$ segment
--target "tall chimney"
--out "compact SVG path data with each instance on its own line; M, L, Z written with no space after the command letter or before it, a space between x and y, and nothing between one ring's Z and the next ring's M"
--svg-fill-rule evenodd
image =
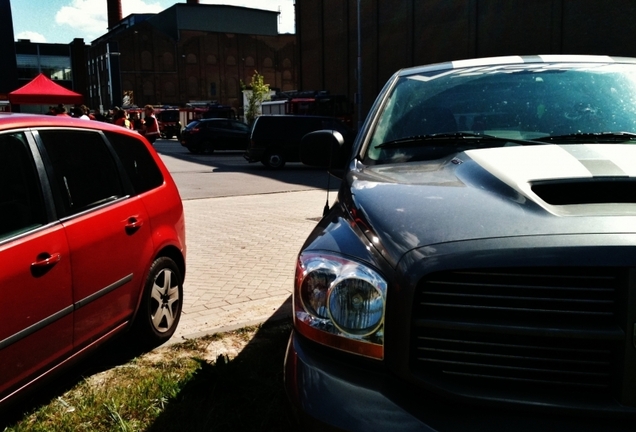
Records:
M121 0L107 0L108 27L109 30L113 28L123 19L122 12Z

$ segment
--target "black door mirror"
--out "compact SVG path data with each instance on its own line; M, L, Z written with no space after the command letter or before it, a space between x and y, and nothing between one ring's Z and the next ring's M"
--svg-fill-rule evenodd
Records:
M302 163L311 166L325 168L332 174L341 178L349 153L343 136L340 132L333 130L319 130L304 135L301 142L300 151L300 159Z

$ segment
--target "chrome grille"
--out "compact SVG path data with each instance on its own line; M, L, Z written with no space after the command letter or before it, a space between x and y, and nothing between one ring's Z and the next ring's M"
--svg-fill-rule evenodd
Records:
M458 335L449 332L437 331L417 338L414 355L419 369L454 380L461 378L493 382L493 384L537 387L546 385L598 390L608 390L610 386L610 373L613 356L611 344L603 343L591 344L587 341L570 340L565 338L549 339L514 335L492 335L481 333L473 333Z
M625 335L619 324L619 300L627 288L627 271L622 268L520 268L449 271L431 274L421 281L415 294L411 349L411 367L415 373L439 386L480 389L486 388L490 391L537 393L570 391L611 392Z
M562 320L592 319L596 320L613 319L616 305L616 291L619 284L619 277L615 269L577 269L546 268L542 269L510 269L468 270L437 273L426 279L422 286L418 303L423 315L429 317L433 315L446 317L450 315L460 317L473 316L477 318L481 316L488 319L507 318L518 320L549 319Z

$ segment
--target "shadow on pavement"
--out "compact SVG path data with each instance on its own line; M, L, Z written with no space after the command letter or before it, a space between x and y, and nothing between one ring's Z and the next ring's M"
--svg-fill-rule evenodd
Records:
M316 168L307 166L300 163L287 163L283 169L276 170L266 167L260 163L249 163L243 160L238 165L235 158L242 157L243 152L237 151L217 151L213 153L196 155L190 153L176 141L163 140L155 148L160 155L213 168L215 173L243 173L267 178L290 184L303 185L311 188L328 189L338 189L340 180L328 174L324 168Z
M283 366L286 349L291 329L291 319L289 315L290 300L288 300L262 325L239 354L233 360L223 356L218 356L215 362L200 360L200 368L176 397L171 400L164 411L146 431L150 432L213 431L277 431L284 432L296 430L283 386Z

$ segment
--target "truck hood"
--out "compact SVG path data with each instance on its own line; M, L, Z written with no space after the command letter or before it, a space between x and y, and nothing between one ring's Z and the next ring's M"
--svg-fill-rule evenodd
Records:
M636 231L636 146L620 144L552 145L518 146L470 150L432 161L361 167L352 168L345 178L340 200L371 242L379 247L385 256L395 263L407 251L424 246L457 241L518 236L599 233L631 233Z

